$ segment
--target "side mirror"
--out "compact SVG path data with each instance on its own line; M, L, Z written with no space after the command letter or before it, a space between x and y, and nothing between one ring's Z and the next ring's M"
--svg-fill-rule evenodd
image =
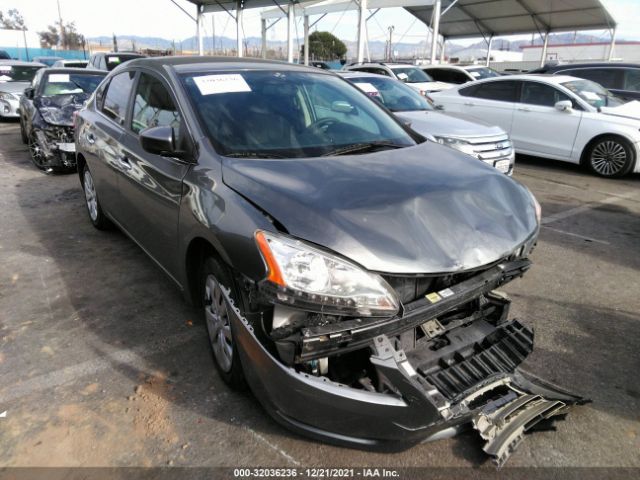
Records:
M351 114L356 112L356 108L348 102L344 101L334 101L331 105L331 110L335 112L347 114Z
M563 101L558 101L554 106L558 111L565 112L569 112L572 110L573 106L571 101L569 100L561 100Z
M180 156L176 151L174 129L169 126L160 126L156 127L151 127L140 132L140 143L142 147L146 152L158 155L169 156Z
M29 99L33 99L34 97L34 89L31 87L24 89L24 96Z
M434 109L440 111L444 111L445 109L445 107L444 106L440 104L436 104L435 106L434 104Z

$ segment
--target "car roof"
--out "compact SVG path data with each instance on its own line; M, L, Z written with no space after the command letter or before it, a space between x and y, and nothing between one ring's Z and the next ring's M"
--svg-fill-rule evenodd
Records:
M518 74L514 75L505 76L483 79L473 83L473 85L484 83L500 81L504 81L519 80L523 81L540 80L550 84L559 84L573 80L584 80L573 76L565 75L537 74ZM460 86L469 86L467 83Z
M386 75L375 74L370 72L348 71L338 71L337 74L345 78L365 78L369 77L376 78L383 78L393 80L392 78Z
M180 73L210 71L239 70L270 70L274 69L283 70L305 71L320 74L333 75L330 71L323 70L315 67L289 63L285 62L250 58L223 57L207 56L164 56L162 57L145 57L133 59L128 61L117 68L144 67L158 71L163 71L166 66L173 68Z
M21 66L32 66L47 67L45 66L47 65L36 62L16 60L0 60L0 65Z
M66 67L52 67L45 69L45 73L50 74L55 74L60 73L62 74L67 73L71 74L72 73L99 75L105 76L109 72L84 68Z
M541 68L548 71L553 71L562 70L570 68L587 68L596 67L600 68L604 67L619 68L640 68L640 64L628 63L604 62L587 62L583 63L571 63L551 65L543 67Z

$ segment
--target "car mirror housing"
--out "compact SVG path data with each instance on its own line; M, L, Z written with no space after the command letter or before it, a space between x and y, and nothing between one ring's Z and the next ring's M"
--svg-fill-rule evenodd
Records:
M140 143L142 147L146 152L159 155L168 156L180 156L176 150L175 134L173 128L169 126L159 126L145 129L140 134Z
M572 102L569 100L561 100L563 101L558 101L554 106L558 111L565 112L571 111L573 108Z

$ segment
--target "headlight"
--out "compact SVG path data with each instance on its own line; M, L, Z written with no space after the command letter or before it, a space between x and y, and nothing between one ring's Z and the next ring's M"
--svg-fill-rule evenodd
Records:
M295 239L280 235L257 230L255 236L257 244L268 269L267 280L278 286L278 300L287 303L295 303L299 300L320 312L348 315L386 316L397 313L399 306L397 297L389 285L378 275L369 272L350 262Z
M447 137L435 136L436 140L441 144L454 148L464 153L472 156L478 159L478 154L474 150L473 146L468 142L464 140L458 138L452 137Z
M69 126L73 126L73 121L69 114L60 108L56 107L41 107L38 109L45 122L54 125Z
M18 101L19 99L20 98L16 95L11 93L0 93L0 100L4 100L8 101L11 100Z

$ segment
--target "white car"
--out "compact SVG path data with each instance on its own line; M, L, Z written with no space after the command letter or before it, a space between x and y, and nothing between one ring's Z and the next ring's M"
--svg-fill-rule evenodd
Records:
M372 62L368 63L356 63L344 67L343 70L371 73L386 76L400 80L417 91L424 96L433 92L440 91L454 87L454 84L440 82L436 82L419 67L409 64L393 63Z
M424 65L420 67L421 69L436 81L459 85L472 81L482 80L488 78L496 78L502 76L500 73L488 67L481 65L467 65L463 66L444 64L436 65Z
M446 111L463 113L500 126L509 134L517 153L532 155L586 165L592 172L605 177L620 177L630 172L640 172L640 162L636 161L640 152L640 101L626 103L596 83L575 77L555 75L516 75L479 81L431 95L436 104Z
M44 64L14 60L0 60L0 119L5 118L19 118L18 107L20 98L25 90L30 84L37 71L45 66Z

